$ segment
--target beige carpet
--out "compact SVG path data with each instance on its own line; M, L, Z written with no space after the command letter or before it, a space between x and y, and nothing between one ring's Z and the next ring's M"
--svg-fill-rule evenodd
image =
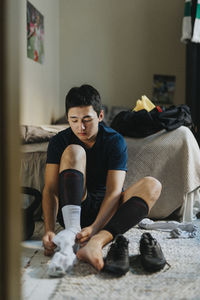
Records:
M156 300L160 299L185 300L189 299L196 300L200 300L200 219L194 222L198 227L197 237L188 239L170 239L168 232L149 231L160 243L166 258L171 267L166 266L162 271L152 274L146 273L141 266L140 261L138 248L141 235L145 230L134 228L124 235L129 239L130 265L131 263L130 271L124 276L120 278L115 278L110 275L98 272L91 266L83 262L79 262L70 273L60 279L48 279L46 272L49 259L43 256L43 252L41 248L32 253L31 259L28 261L27 249L24 245L23 274L23 299L38 299L69 300L109 299L107 300L116 299L141 299ZM41 237L41 226L38 231L37 229L34 237L35 241ZM30 292L30 288L35 284L35 289L32 288L33 292ZM104 254L106 254L108 246L104 250ZM31 254L29 248L29 257Z

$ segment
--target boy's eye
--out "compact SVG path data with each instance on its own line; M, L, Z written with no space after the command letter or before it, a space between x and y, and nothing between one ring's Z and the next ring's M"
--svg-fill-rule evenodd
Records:
M88 118L83 120L85 121L83 122L88 122L92 121L92 118Z
M93 120L93 118L86 118L81 121L84 123L85 123L89 122ZM78 119L71 119L72 124L73 123L77 123L78 121Z

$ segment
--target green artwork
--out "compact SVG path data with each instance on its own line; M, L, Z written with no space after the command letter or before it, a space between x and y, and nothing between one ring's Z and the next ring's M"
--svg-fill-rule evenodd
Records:
M42 14L29 2L27 0L27 56L33 60L42 64L44 63L44 18Z

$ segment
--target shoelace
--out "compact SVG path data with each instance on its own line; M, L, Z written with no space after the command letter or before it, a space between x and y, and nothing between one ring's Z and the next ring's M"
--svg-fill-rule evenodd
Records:
M109 253L109 257L110 255L112 256L116 259L120 259L124 257L124 250L126 250L127 249L128 241L118 241L117 243L113 243L110 247Z
M155 240L150 240L150 244L149 241L147 244L146 242L142 244L142 248L144 249L146 254L150 256L158 255L158 249L160 249L160 248Z

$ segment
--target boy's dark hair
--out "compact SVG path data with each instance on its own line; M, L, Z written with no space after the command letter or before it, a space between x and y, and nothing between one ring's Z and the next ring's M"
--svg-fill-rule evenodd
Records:
M100 112L102 108L101 100L99 92L93 87L89 85L85 84L79 87L72 87L66 96L65 103L66 112L66 116L68 116L68 113L69 109L73 107L88 106L92 105L93 108L96 112L99 117Z

